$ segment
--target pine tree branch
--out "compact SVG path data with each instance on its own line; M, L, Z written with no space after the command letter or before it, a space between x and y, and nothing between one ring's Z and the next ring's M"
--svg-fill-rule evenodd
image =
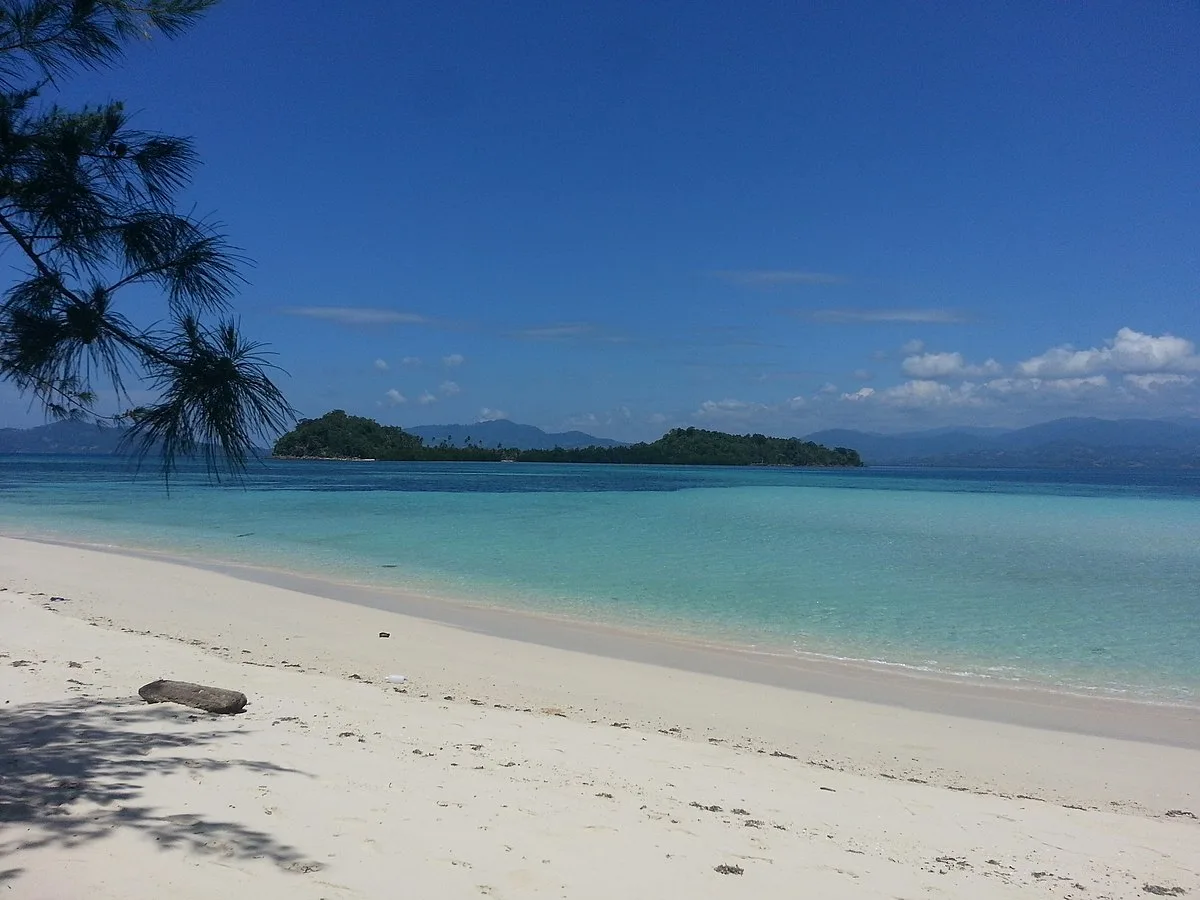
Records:
M152 26L168 37L173 37L195 21L219 0L152 0L142 3L134 3L127 0L97 0L81 12L79 3L57 0L33 0L7 0L0 11L0 23L8 40L0 45L0 55L25 53L43 73L47 82L52 82L56 71L62 71L72 63L94 68L119 58L122 53L121 43L139 29L148 32ZM36 30L57 15L62 22L51 32L39 34Z
M60 289L65 296L77 303L83 304L82 299L63 284L61 284L61 275L47 264L30 242L25 234L4 214L0 214L0 226L13 240L33 263L40 273L45 277L57 279L60 283Z
M160 453L168 477L178 456L202 453L212 470L219 458L232 472L243 468L257 438L283 429L296 415L270 376L275 368L259 344L248 341L231 319L207 327L198 317L225 309L241 277L238 270L243 262L216 227L175 212L175 199L197 161L188 140L130 130L119 102L69 112L37 97L43 85L72 68L104 66L118 59L127 44L152 29L172 37L194 22L216 0L0 0L0 249L10 239L27 261L15 260L16 280L4 290L0 310L0 378L37 398L53 415L99 417L91 382L110 378L119 398L129 398L121 382L132 372L159 397L139 411L132 434L142 451ZM168 328L131 323L112 303L119 289L138 283L155 285L174 320Z

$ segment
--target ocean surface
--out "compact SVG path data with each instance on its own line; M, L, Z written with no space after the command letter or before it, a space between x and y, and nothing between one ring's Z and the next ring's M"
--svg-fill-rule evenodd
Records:
M753 647L764 652L858 659L967 677L1015 681L1170 702L1200 703L1200 473L1119 473L903 469L825 470L267 461L238 485L213 485L197 470L174 479L169 494L153 472L136 477L127 463L113 458L0 456L0 533L64 538L284 569L345 581L404 588L476 602Z

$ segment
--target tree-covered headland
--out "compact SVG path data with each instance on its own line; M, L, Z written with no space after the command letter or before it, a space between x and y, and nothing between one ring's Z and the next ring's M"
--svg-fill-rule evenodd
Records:
M776 466L862 466L858 451L846 448L832 448L793 438L776 438L759 434L739 435L694 428L675 428L656 441L611 447L587 447L574 449L524 450L503 447L426 445L421 438L394 426L385 426L371 419L336 410L316 419L305 419L275 443L272 454L279 458L383 460L390 461L494 461L669 465Z

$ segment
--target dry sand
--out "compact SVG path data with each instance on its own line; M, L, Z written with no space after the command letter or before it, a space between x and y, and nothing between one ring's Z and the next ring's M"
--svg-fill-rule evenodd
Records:
M795 665L486 612L447 611L448 624L162 561L0 538L0 895L24 898L280 898L631 897L1102 897L1200 896L1200 729L1200 712L914 679L853 667ZM164 676L243 690L251 705L237 717L215 717L170 704L147 706L135 696L138 686ZM502 618L497 633L529 630L532 642L479 632ZM392 672L409 677L400 690L383 681Z

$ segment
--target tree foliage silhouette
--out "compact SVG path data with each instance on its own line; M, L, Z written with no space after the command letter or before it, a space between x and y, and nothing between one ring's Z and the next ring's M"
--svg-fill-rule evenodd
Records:
M129 423L129 440L141 457L157 452L168 476L183 456L201 455L212 473L241 471L257 440L288 428L294 413L271 377L274 370L263 345L244 338L229 308L244 262L214 223L177 211L175 200L198 161L189 140L134 129L120 101L67 111L46 98L64 76L117 63L129 42L158 34L175 37L197 21L216 0L0 0L0 247L8 243L11 280L0 300L0 376L41 404L49 415ZM162 320L137 324L121 312L117 295L130 290L155 292L163 301ZM133 380L152 390L155 400L134 409L126 385ZM98 391L110 386L123 413L101 414Z

